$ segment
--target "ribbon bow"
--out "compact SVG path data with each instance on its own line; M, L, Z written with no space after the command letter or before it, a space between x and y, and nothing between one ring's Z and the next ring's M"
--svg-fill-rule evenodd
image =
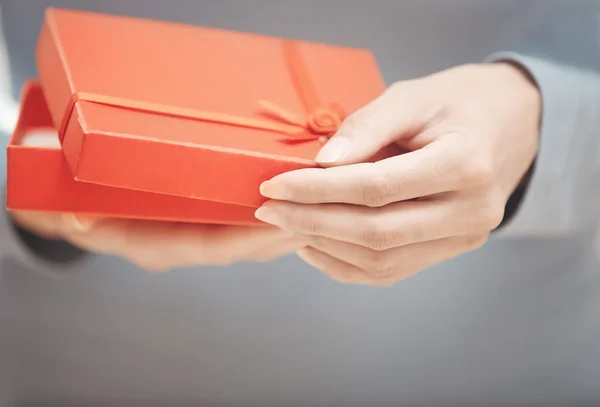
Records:
M285 128L281 125L276 126L278 131L292 139L298 141L308 141L318 139L323 141L334 135L339 129L345 117L343 110L338 104L334 104L324 107L318 107L304 119L270 101L260 101L259 104L265 113L275 118L292 126L293 127L286 126Z

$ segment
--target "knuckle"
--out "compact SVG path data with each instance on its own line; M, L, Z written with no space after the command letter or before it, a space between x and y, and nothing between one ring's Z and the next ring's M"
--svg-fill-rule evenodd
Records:
M370 250L369 252L368 265L366 269L366 272L373 277L379 278L386 277L392 274L394 267L390 251L386 250L380 251Z
M504 217L504 207L491 207L486 210L483 217L483 220L485 224L485 230L493 230L497 228L501 223Z
M351 134L372 134L378 131L379 123L375 110L371 108L365 107L350 115L344 122L344 130L349 132Z
M363 228L361 235L361 245L374 250L379 251L386 250L392 247L397 238L396 231L384 223L379 221L372 221L368 226Z
M362 200L364 204L370 207L378 207L383 206L393 201L393 198L395 190L395 181L390 175L377 171L375 171L359 186Z
M496 229L502 221L504 217L505 205L501 199L496 197L492 194L487 194L478 208L478 225L480 229L487 231Z

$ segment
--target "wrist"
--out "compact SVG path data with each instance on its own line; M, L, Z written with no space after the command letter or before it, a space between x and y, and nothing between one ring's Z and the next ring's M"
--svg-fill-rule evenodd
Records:
M540 115L542 102L541 92L534 78L531 74L525 67L518 63L510 60L499 60L487 65L494 70L500 75L503 82L512 89L514 89L521 95L523 99L528 101L537 107L538 115Z
M526 188L533 175L535 159L537 157L540 143L542 112L542 94L534 78L526 68L519 63L509 60L500 60L488 65L497 72L499 82L506 93L510 93L507 103L513 104L513 114L520 127L511 131L517 131L521 136L523 165L516 165L522 169L514 181L511 189L513 193L517 190Z
M534 78L526 68L515 62L508 60L500 60L487 65L493 71L500 88L498 95L504 96L504 106L508 107L507 114L504 119L513 123L506 126L502 132L506 133L519 134L518 148L512 150L510 157L505 157L510 164L505 169L504 185L507 190L507 199L504 216L499 228L503 227L515 217L527 193L527 190L533 176L540 143L542 112L542 94Z
M541 92L531 73L521 65L510 61L498 63L505 66L513 72L518 77L514 79L519 83L523 100L527 101L525 108L534 116L536 125L535 132L536 144L535 154L527 170L518 183L517 189L525 190L529 184L534 172L535 162L539 147L539 142L541 131L542 109L542 97Z

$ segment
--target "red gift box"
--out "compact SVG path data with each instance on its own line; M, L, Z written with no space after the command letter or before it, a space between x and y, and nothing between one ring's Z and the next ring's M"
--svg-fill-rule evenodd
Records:
M28 146L23 145L24 138L29 134L50 129L45 137L52 137L53 125L39 82L30 80L26 85L23 93L20 117L8 147L7 208L11 210L24 210L94 214L119 217L207 223L250 225L258 222L254 216L254 208L125 189L80 182L74 180L61 148Z
M253 210L264 201L258 190L262 182L286 171L315 166L314 158L326 138L332 135L346 116L378 96L385 87L374 58L369 51L187 25L50 8L46 13L37 48L37 60L43 99L38 84L32 82L25 88L20 124L8 148L8 188L7 205L9 209L91 213L108 216L218 223L254 223ZM52 125L58 132L62 150L19 145L24 129ZM38 185L36 191L24 185Z

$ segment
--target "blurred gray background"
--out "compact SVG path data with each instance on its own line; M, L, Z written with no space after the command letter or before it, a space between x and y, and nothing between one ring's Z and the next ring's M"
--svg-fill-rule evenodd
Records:
M328 405L477 405L484 400L505 404L599 400L600 364L582 363L586 359L600 361L598 328L591 316L600 314L599 277L597 273L549 274L546 269L597 269L597 260L585 256L593 242L588 236L549 239L566 248L560 256L546 250L544 240L495 238L481 250L418 275L388 290L335 284L292 256L270 264L243 264L232 267L180 271L158 276L148 275L118 259L98 257L85 273L56 280L11 266L0 286L0 330L4 400L19 406L42 406ZM44 8L50 5L132 15L373 49L388 82L424 75L457 64L480 61L489 53L506 49L552 56L586 65L586 54L573 49L569 38L585 38L577 47L592 47L597 38L580 34L591 22L569 17L574 7L588 7L589 2L545 0L402 0L246 0L1 0L11 79L0 78L0 110L7 130L23 79L36 76L33 52ZM588 334L565 340L564 330L573 324ZM574 314L564 304L575 298L582 303Z

